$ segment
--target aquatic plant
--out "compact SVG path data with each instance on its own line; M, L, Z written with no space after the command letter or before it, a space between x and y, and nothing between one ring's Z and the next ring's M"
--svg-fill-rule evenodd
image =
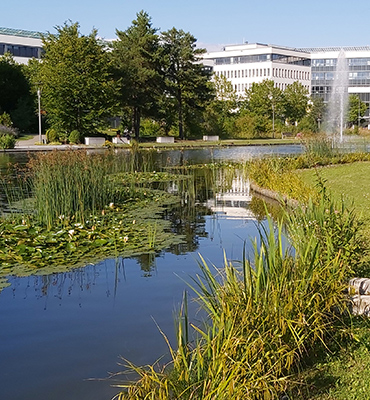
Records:
M233 265L225 259L225 266L221 269L211 268L201 257L200 266L201 273L191 285L197 296L201 307L209 317L200 325L189 324L185 299L178 318L178 349L169 347L172 361L164 366L157 365L138 367L128 362L127 367L139 377L137 381L123 383L116 399L254 399L276 399L296 384L295 375L306 359L319 351L329 348L337 332L345 327L344 322L347 315L347 299L344 293L350 260L340 247L331 247L332 229L326 230L326 209L311 202L305 210L300 210L289 219L287 232L294 235L304 212L318 217L315 224L308 223L303 234L287 238L283 235L283 222L278 223L275 230L272 220L260 233L259 243L255 242L253 262L245 254L240 266ZM347 224L348 220L337 217L334 223L342 233L340 240L354 240L358 232L356 222ZM195 331L195 340L190 340L189 327ZM294 250L289 246L289 242L295 246Z
M66 219L74 217L76 222L83 223L89 214L98 214L108 204L116 200L113 196L113 189L106 176L110 170L110 159L106 156L89 154L85 151L56 151L35 154L28 163L30 181L32 186L32 194L35 200L35 208L39 221L51 228L61 215Z

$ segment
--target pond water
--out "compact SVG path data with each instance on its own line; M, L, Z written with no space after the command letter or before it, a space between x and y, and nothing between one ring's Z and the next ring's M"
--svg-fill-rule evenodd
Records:
M43 276L9 277L10 286L0 292L0 398L9 399L98 400L111 399L119 390L111 386L118 378L107 380L108 374L123 371L121 356L138 365L152 363L169 352L158 326L167 336L175 347L174 312L179 307L185 288L191 292L186 283L199 272L199 253L210 263L222 268L225 251L229 260L238 260L242 259L243 243L247 243L247 251L251 251L251 239L257 235L257 223L249 210L250 196L244 187L233 200L225 198L220 206L215 199L209 199L203 204L198 204L185 222L190 238L184 246L162 252L155 257L145 255L127 259L110 258L69 272ZM171 159L171 163L205 163L211 161L242 160L258 154L258 146L251 148L232 148L221 150L188 150L168 152L159 152L156 162ZM190 314L194 323L200 317L197 313L198 305L190 302ZM27 158L24 154L13 154L10 161L24 163ZM286 146L280 150L284 154L301 151L297 146ZM278 153L278 145L261 151Z

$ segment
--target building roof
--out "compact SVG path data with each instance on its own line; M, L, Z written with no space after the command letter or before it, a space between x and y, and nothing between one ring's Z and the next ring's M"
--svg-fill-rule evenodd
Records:
M6 28L0 27L0 35L5 35L22 37L26 37L31 38L40 39L42 38L42 34L40 32L18 29Z
M296 50L304 51L312 53L329 52L342 51L340 50L347 51L370 51L370 46L334 46L332 47L322 47L306 48L298 49Z

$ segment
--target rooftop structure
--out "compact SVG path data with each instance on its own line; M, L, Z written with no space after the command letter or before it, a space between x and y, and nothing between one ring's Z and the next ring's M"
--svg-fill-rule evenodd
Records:
M27 63L30 58L41 58L42 48L42 34L38 32L16 29L8 28L4 28L0 27L0 56L6 53L12 54L16 62L21 63Z

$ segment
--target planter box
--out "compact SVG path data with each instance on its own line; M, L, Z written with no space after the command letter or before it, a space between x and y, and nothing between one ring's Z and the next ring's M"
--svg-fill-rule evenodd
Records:
M217 135L204 135L203 137L203 141L219 141L219 136Z
M112 143L115 144L130 144L130 140L124 137L119 138L115 137L113 138L112 139Z
M103 146L105 143L105 138L103 137L85 137L85 145Z
M174 137L165 137L159 136L161 137L157 137L156 142L159 143L174 143Z

